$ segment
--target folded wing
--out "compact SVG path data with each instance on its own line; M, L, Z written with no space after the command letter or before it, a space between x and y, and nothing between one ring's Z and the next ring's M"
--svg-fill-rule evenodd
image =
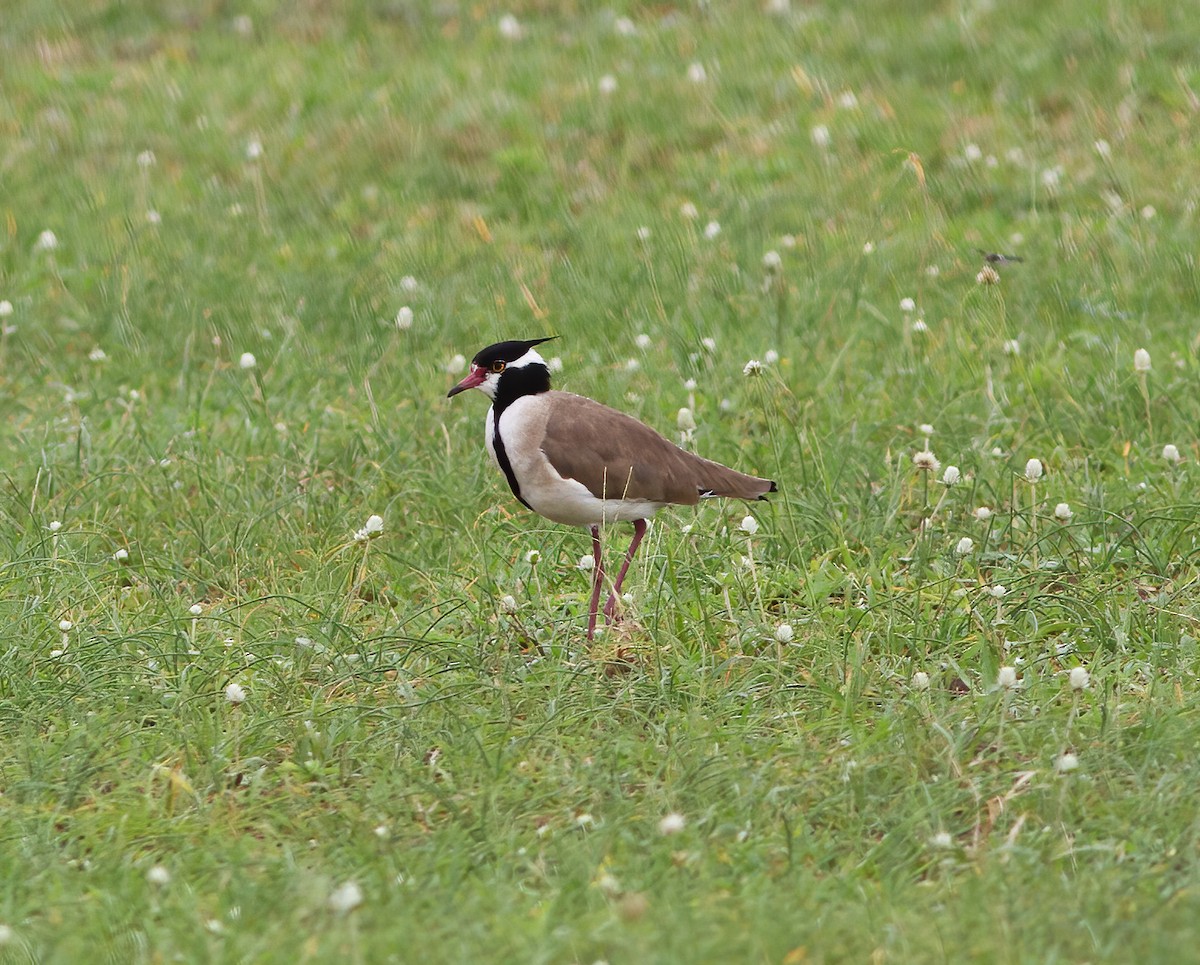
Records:
M552 416L547 421L542 450L558 474L582 483L596 498L641 500L694 506L701 497L718 496L754 500L776 490L775 482L744 474L681 449L660 434L634 418L589 399L567 393L553 392Z

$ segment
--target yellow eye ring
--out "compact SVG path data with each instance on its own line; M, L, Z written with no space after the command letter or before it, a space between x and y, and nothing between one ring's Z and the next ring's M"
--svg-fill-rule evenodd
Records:
M503 360L497 360L492 363L490 368L493 373L502 373L506 367L506 362Z

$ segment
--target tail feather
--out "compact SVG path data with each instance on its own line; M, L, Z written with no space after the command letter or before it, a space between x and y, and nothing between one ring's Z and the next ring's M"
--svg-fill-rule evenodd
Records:
M701 496L710 496L736 498L746 500L764 500L767 494L779 491L774 481L748 475L709 460L700 459L702 472L697 483Z

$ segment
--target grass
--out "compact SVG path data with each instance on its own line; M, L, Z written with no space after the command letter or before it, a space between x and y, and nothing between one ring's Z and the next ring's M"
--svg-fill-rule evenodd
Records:
M0 341L0 962L149 961L1175 961L1199 940L1196 482L1200 303L1195 264L1199 33L1184 5L1038 4L679 5L225 4L20 0L0 37L0 300L11 306ZM750 536L738 503L660 514L630 575L629 630L584 647L587 535L525 514L482 451L482 398L444 399L456 362L494 340L560 334L561 383L673 432L680 407L694 410L698 452L781 482ZM950 488L911 461L926 446L964 477ZM982 285L978 248L1024 256ZM352 881L362 905L340 912L329 898ZM352 539L372 512L386 521L380 539ZM758 378L741 369L773 352Z

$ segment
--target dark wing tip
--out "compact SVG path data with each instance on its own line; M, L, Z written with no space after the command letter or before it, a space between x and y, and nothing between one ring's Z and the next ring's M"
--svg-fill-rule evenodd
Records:
M778 492L777 484L773 481L769 481L770 487L767 492L757 497L758 500L765 501L768 494Z

